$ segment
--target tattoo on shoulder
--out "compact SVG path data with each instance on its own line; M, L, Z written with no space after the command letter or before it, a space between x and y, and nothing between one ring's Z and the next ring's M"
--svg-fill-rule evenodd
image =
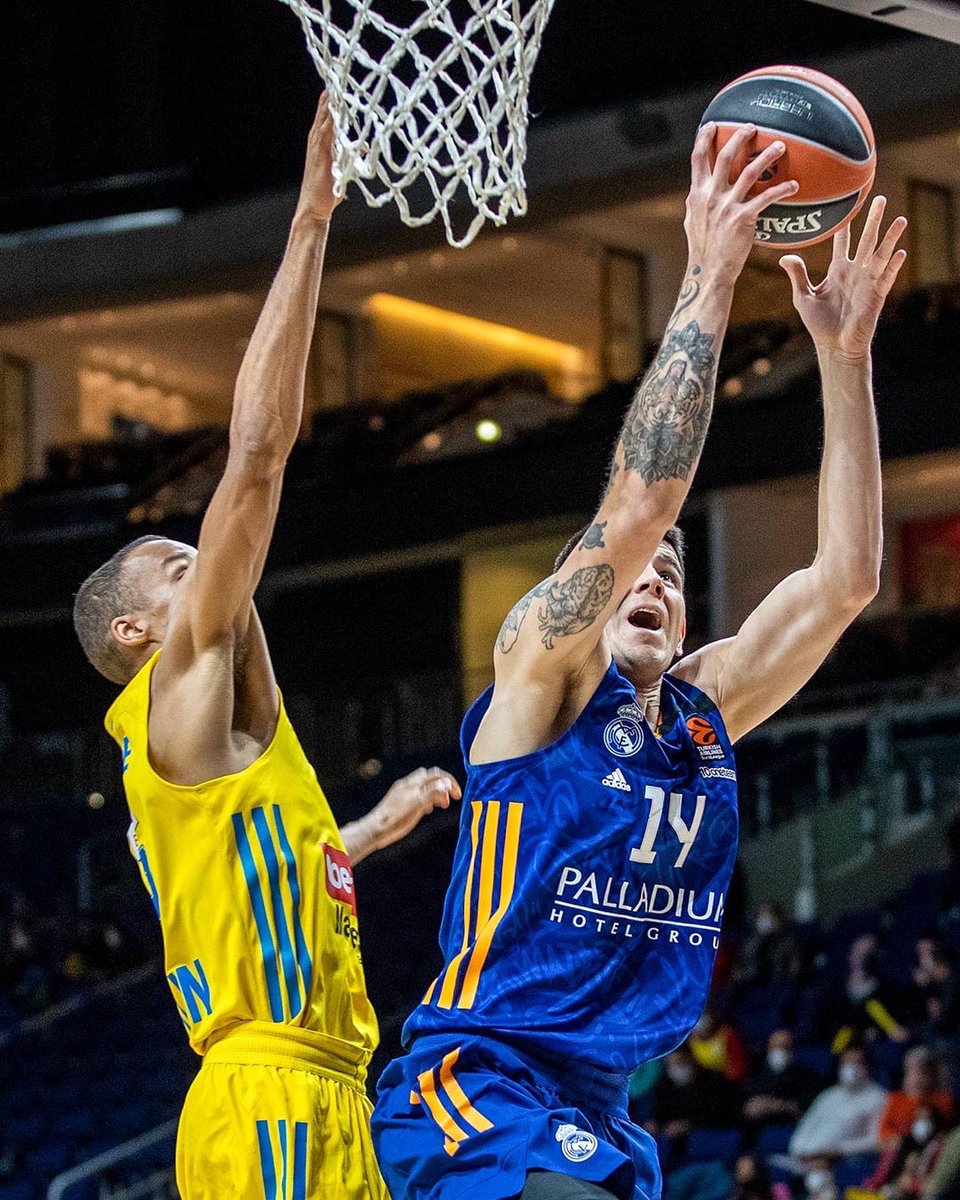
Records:
M554 638L580 633L589 628L607 605L613 593L614 572L609 563L576 569L567 580L551 582L542 596L543 601L538 610L538 620L544 646L549 650L554 648Z
M686 282L662 344L641 385L626 417L620 440L626 471L636 471L647 485L659 480L687 479L702 449L711 414L716 374L715 335L702 331L696 319L680 325L680 317L699 295L700 287L696 269Z
M520 628L533 600L543 595L549 586L549 581L544 581L527 593L510 611L504 621L499 632L497 641L501 653L508 654L518 639Z
M605 521L591 524L582 536L579 546L581 550L591 550L605 547L603 532L606 526L607 522Z

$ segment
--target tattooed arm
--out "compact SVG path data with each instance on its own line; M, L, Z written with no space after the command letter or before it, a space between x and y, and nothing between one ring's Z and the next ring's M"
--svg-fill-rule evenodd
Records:
M711 124L699 132L692 158L692 179L685 220L689 257L682 288L660 348L628 410L616 447L610 480L595 520L562 566L523 598L506 618L495 651L496 682L493 699L470 752L474 763L524 754L549 743L574 719L584 690L589 694L609 664L602 641L603 628L636 578L649 563L666 530L674 522L689 489L709 425L720 347L728 319L734 286L752 246L756 219L763 209L793 193L797 184L788 180L752 198L751 188L785 151L777 142L751 160L746 155L756 130L749 126L735 133L710 167L710 150L716 130ZM734 176L734 166L744 158L748 164Z
M781 261L793 284L794 303L815 342L822 381L825 433L818 496L818 545L814 563L789 575L761 602L734 637L708 645L680 662L675 671L715 698L732 740L738 739L786 703L811 678L847 626L877 594L882 548L880 454L871 383L870 345L880 312L907 254L896 246L907 225L903 217L894 221L881 241L879 236L886 200L880 196L873 201L856 254L851 259L849 226L835 236L833 258L826 279L814 289L801 259L791 255Z

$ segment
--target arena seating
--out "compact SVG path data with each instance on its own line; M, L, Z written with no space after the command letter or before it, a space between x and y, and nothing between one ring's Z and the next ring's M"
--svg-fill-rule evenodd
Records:
M87 1001L59 1020L38 1027L35 1021L13 1035L0 1052L0 1160L11 1151L15 1166L9 1179L0 1181L0 1200L42 1200L54 1175L175 1117L196 1066L162 982L158 963L155 971L142 971L89 995ZM936 928L947 943L960 952L960 926L941 910L945 876L924 872L879 912L851 912L829 927L814 924L796 930L807 964L794 986L762 984L734 988L727 1001L728 1017L745 1042L754 1062L760 1063L768 1033L781 1025L794 1029L798 1062L814 1071L827 1086L835 1063L827 1042L831 996L835 994L852 939L867 931L879 934L883 978L908 983L917 933ZM413 935L417 944L388 944L393 929L388 913L378 913L367 891L368 940L365 955L390 1054L397 1051L398 1023L416 1000L433 964L422 942L427 919L434 927L439 917L439 894ZM728 1129L693 1129L681 1152L670 1159L670 1172L680 1172L694 1164L731 1164L747 1145L742 1124L734 1112ZM905 1047L880 1038L867 1048L872 1077L886 1088L897 1086ZM376 880L376 893L388 892L397 903L418 899L402 883L409 866L397 855ZM764 1128L753 1151L779 1162L786 1150L793 1126L772 1124ZM876 1159L859 1157L838 1164L837 1183L853 1186L864 1181ZM165 1142L125 1168L146 1176L170 1161L171 1143ZM436 862L436 879L421 881L421 887L440 889L451 833L449 827L427 857ZM960 1030L940 1030L937 1044L960 1047ZM71 1195L68 1200L94 1200L94 1184ZM929 1032L918 1028L910 1040L921 1041ZM774 1176L790 1181L791 1173L778 1170ZM415 964L398 974L402 963Z

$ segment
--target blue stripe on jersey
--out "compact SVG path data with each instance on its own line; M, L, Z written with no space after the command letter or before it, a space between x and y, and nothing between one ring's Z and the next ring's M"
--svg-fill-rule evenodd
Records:
M138 849L138 860L141 866L148 889L150 895L150 899L157 917L160 918L160 907L158 891L154 880L145 848L141 846Z
M263 807L257 807L252 810L251 815L263 855L268 875L274 924L277 934L290 1017L295 1018L302 1009L304 1001L300 994L300 985L280 885L280 866Z
M277 1183L273 1151L270 1136L268 1122L263 1119L256 1122L259 1147L260 1163L265 1200L277 1200Z
M275 804L273 810L278 839L287 866L287 877L293 903L293 922L297 957L303 982L304 994L309 996L312 982L312 962L307 946L300 919L301 896L298 880L296 862L283 824L280 807Z
M294 1127L295 1133L293 1174L293 1193L292 1200L306 1200L307 1168L307 1124L303 1122L297 1122Z
M280 1191L281 1200L286 1200L287 1194L288 1154L288 1133L286 1120L280 1119L278 1122L278 1130L281 1149L282 1165L281 1192Z
M276 1022L283 1022L284 1012L280 989L276 950L268 920L255 863L244 825L242 814L234 813L232 819L236 841L257 927L272 1018Z

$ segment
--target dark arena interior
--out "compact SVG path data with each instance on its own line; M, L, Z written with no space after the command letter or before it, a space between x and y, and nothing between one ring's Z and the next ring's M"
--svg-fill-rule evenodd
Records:
M407 228L393 205L370 208L352 184L333 221L306 371L303 415L256 598L286 709L340 827L363 818L397 780L425 765L465 778L458 733L464 711L494 679L493 645L512 605L551 573L557 550L596 513L625 412L655 355L685 271L684 199L700 114L728 80L761 66L795 63L836 77L862 101L876 132L877 187L908 221L905 264L884 307L873 345L873 379L882 455L883 555L878 590L794 698L736 745L740 841L705 1012L678 1050L638 1065L629 1078L629 1115L656 1138L665 1200L951 1200L960 1194L960 3L937 0L888 5L851 0L555 0L529 87L528 210L455 250L438 222ZM234 384L287 240L320 83L295 15L275 0L3 0L0 28L0 1200L156 1200L180 1195L173 1168L178 1115L200 1063L180 1027L197 997L185 997L137 865L119 750L102 723L118 689L87 663L70 622L74 596L86 576L125 544L147 533L192 544L228 460ZM818 361L774 252L756 249L742 268L718 367L713 419L681 522L685 537L686 655L734 634L773 587L818 554L818 473L825 434ZM437 939L462 819L469 850L469 792L355 869L364 977L381 1029L366 1088L401 1054L401 1028L445 963ZM331 1180L319 1190L286 1171L263 1181L264 1200L365 1196ZM617 941L599 884L577 874L595 908L586 933L599 948ZM801 252L815 281L831 264L828 240ZM584 1132L562 1149L572 1164L592 1156L597 1138ZM399 20L422 0L374 0ZM557 809L557 836L576 842L576 819ZM634 1199L612 1175L602 1194ZM411 1200L460 1194L410 1189ZM451 1171L469 1154L452 1142Z

